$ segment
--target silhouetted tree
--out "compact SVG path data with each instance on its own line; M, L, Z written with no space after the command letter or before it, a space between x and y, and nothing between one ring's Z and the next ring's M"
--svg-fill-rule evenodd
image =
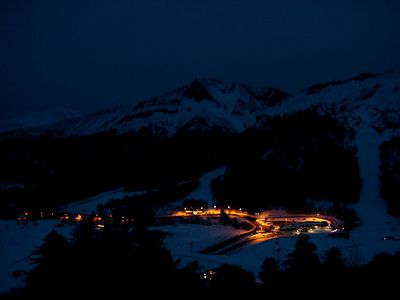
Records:
M323 258L323 269L327 274L332 275L338 275L344 272L346 267L344 261L344 259L341 252L338 248L334 247L326 251Z
M27 290L33 294L39 294L44 292L53 293L59 288L64 285L68 278L67 274L72 262L71 249L70 245L66 239L55 231L51 231L45 238L42 245L32 252L32 261L35 265L32 271L28 273L26 280Z
M382 143L380 147L380 159L381 163L380 168L381 173L380 178L381 186L380 193L385 200L387 205L387 209L389 213L395 216L400 216L400 147L400 137L393 136L390 140Z
M346 204L336 202L328 209L327 213L332 215L341 220L344 222L344 226L349 229L354 228L359 222L359 218L357 215L356 211L352 208L347 206Z
M235 265L223 265L215 270L215 275L209 283L210 293L224 294L225 296L229 296L241 294L254 292L256 287L256 283L253 275L240 267Z
M61 292L66 297L71 297L76 294L97 297L110 293L116 296L122 296L132 292L137 293L149 292L147 287L153 287L152 291L156 294L161 291L166 294L171 294L181 287L181 279L185 278L186 285L202 288L201 281L194 266L178 270L168 251L162 245L162 239L163 235L159 232L147 231L141 228L132 231L117 227L113 228L111 224L101 230L93 231L89 223L82 222L78 229L74 231L72 242L68 243L65 238L54 232L50 233L46 238L43 244L34 254L34 269L28 273L26 280L27 287L23 290L26 295L46 297L54 296Z
M319 257L316 252L316 248L315 244L309 242L309 236L301 233L295 245L295 250L288 254L286 261L283 261L287 271L294 273L298 273L305 274L315 273L318 269L320 265Z
M277 262L274 258L268 257L264 260L264 261L261 268L261 272L259 274L260 279L263 281L264 288L265 287L269 289L276 289L278 288L277 284L279 284L281 273Z

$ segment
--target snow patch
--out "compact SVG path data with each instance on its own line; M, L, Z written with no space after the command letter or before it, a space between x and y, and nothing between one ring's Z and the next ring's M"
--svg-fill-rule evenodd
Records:
M119 188L114 190L102 193L82 201L69 204L61 209L64 211L70 213L76 214L78 213L89 214L97 211L97 206L101 204L105 204L111 200L121 200L125 197L129 197L137 195L143 195L149 191L138 191L126 192L123 188Z

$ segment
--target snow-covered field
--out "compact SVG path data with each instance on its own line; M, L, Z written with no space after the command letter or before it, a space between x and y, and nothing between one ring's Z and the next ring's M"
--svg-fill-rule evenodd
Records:
M282 263L288 253L293 252L297 236L272 239L258 244L249 244L225 255L209 255L197 253L198 251L227 239L239 233L234 227L219 225L182 224L178 225L159 226L152 228L170 233L170 235L165 239L164 244L170 251L174 259L181 259L181 265L182 267L196 260L203 271L215 268L223 264L236 264L251 272L256 276L261 269L262 264L265 258L272 257ZM332 237L325 233L314 234L310 235L310 241L316 244L321 260L326 251L332 247L336 247L340 249L346 259L346 263L350 265L367 263L372 259L375 254L383 252L393 253L400 250L400 241L394 240L384 240L382 234L381 227L376 230L369 232L361 229L353 232L349 239ZM385 234L392 235L399 231L394 227Z
M161 230L170 234L168 235L164 241L166 247L173 253L196 253L208 247L245 232L247 230L238 230L231 226L226 226L218 224L209 225L195 224L175 224L177 225L157 226L150 228L156 230Z
M274 239L258 244L248 245L239 249L232 253L224 255L210 255L195 253L183 250L171 248L171 254L176 259L180 258L182 267L196 260L201 270L203 271L216 268L224 264L233 264L238 265L251 272L257 277L258 273L261 269L262 263L266 257L273 257L281 262L284 257L294 248L295 238L289 237ZM167 249L171 244L175 244L171 241L166 241Z
M237 264L257 275L265 258L268 257L273 257L281 261L293 248L297 237L289 237L270 240L257 244L249 244L230 253L225 255L211 255L197 253L208 247L216 244L244 232L244 230L237 230L231 226L217 225L208 226L199 224L181 224L179 225L158 226L151 229L161 230L170 234L164 241L164 245L171 251L172 256L176 259L181 259L181 267L194 261L198 261L201 270L206 270L214 268L224 264ZM326 234L315 235L316 238L322 236L327 237Z
M54 229L59 233L68 237L72 229L73 228L54 220L45 220L34 222L30 222L26 225L18 225L15 220L0 220L0 294L6 292L11 288L16 287L22 284L21 279L12 277L12 273L17 270L29 270L31 267L29 257L34 248L40 246L45 236Z

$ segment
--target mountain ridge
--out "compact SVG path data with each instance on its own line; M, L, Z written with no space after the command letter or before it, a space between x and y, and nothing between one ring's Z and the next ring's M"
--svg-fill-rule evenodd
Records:
M145 99L134 104L114 107L80 117L67 120L49 125L27 128L14 131L8 134L21 136L30 135L38 135L50 133L56 136L64 136L87 135L109 131L114 131L121 134L131 132L136 132L144 128L148 129L154 136L166 136L171 137L184 127L189 130L205 130L210 127L229 132L239 132L254 125L258 116L267 108L275 105L290 95L280 90L268 87L259 87L235 83L227 83L212 79L196 79L182 87L158 96ZM189 124L197 124L197 128L192 128Z
M158 96L148 98L132 104L112 107L97 112L51 124L20 129L0 134L7 136L34 136L46 134L62 137L88 135L111 131L120 134L145 130L149 132L154 136L165 137L171 137L182 131L190 132L194 131L199 132L213 130L229 133L239 133L249 128L256 127L260 117L281 115L318 106L321 113L328 113L355 129L365 127L378 131L389 130L396 131L400 126L400 72L376 73L369 73L365 72L347 79L339 79L322 83L317 83L305 89L294 95L290 95L284 91L266 86L256 86L240 83L232 83L214 79L206 78L195 79L179 88Z

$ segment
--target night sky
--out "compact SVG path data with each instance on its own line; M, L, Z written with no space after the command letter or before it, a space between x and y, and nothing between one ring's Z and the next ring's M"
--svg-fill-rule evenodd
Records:
M0 119L10 118L32 111L38 111L60 106L86 113L114 105L129 103L144 97L152 96L171 90L197 77L207 77L230 81L277 87L292 93L315 82L354 75L366 71L386 71L400 68L400 0L370 0L349 1L331 0L317 1L285 0L281 1L269 0L144 0L140 1L94 0L90 1L78 0L0 0Z

